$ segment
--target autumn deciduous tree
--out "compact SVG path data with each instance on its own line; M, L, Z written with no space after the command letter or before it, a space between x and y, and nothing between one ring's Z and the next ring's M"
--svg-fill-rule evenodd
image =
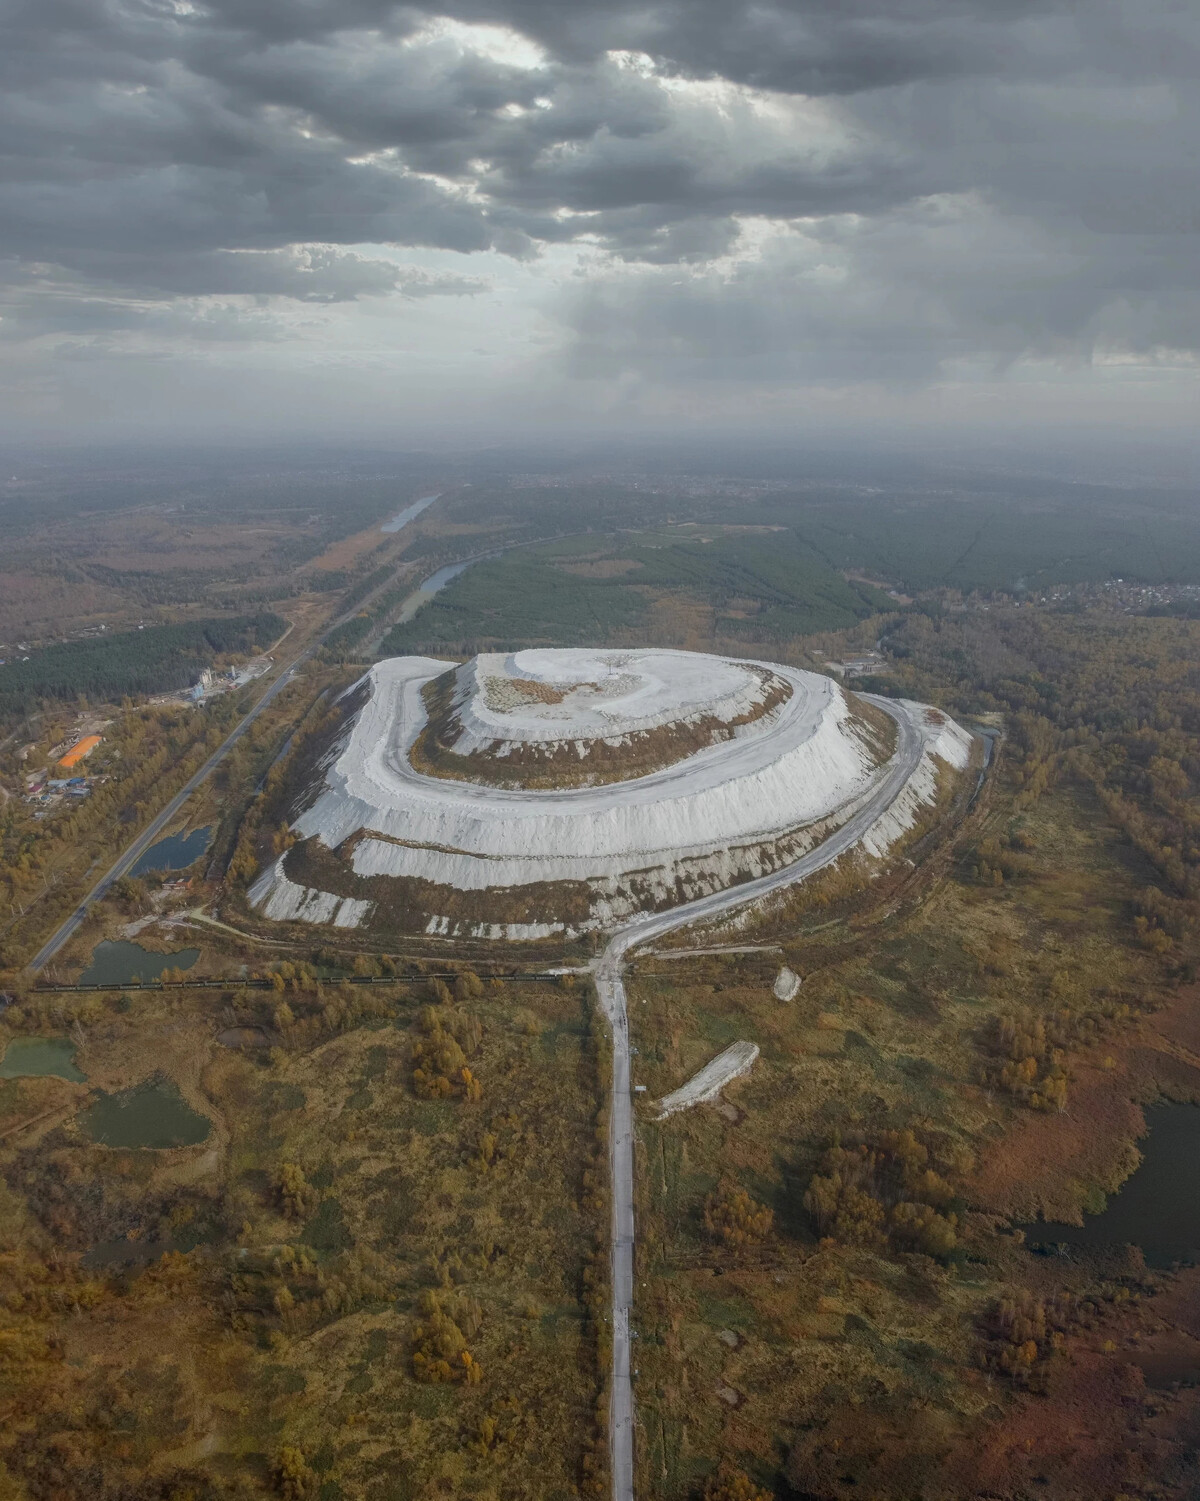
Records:
M477 1102L482 1096L482 1086L465 1061L477 1048L482 1036L482 1026L477 1017L452 1008L429 1006L422 1009L418 1024L420 1034L412 1043L413 1088L418 1097L430 1099L458 1097Z
M714 1476L709 1477L703 1492L703 1501L773 1501L772 1494L755 1483L743 1471L728 1464L722 1464Z
M483 1322L479 1304L467 1298L447 1298L427 1290L421 1300L422 1321L416 1326L413 1337L412 1370L417 1380L431 1384L460 1383L477 1386L482 1379L482 1369L467 1347L467 1338L458 1320L462 1321L473 1335Z
M1000 1299L992 1305L983 1322L984 1342L980 1350L979 1363L988 1369L1002 1373L1019 1386L1039 1388L1044 1380L1045 1366L1055 1352L1063 1348L1067 1332L1081 1320L1088 1321L1096 1314L1096 1306L1088 1301L1080 1302L1068 1291L1044 1300L1022 1290L1014 1296Z
M484 994L484 986L478 975L470 970L465 970L458 975L455 982L454 991L455 999L461 1004L477 999Z
M957 1246L957 1215L948 1209L955 1191L931 1163L930 1149L910 1130L883 1131L871 1141L834 1142L825 1153L803 1199L822 1236L846 1244L856 1244L875 1249L916 1250L930 1256L947 1257Z
M294 1163L284 1162L280 1168L277 1183L277 1194L284 1213L290 1218L301 1219L308 1218L317 1208L318 1197L314 1188L308 1183L301 1167Z
M770 1233L773 1223L773 1212L769 1207L761 1205L746 1191L729 1182L723 1182L716 1192L707 1195L703 1212L703 1224L709 1234L723 1243L727 1248L739 1251L761 1243Z
M304 1501L315 1494L317 1483L316 1475L308 1465L301 1449L291 1446L284 1446L281 1450L275 1469L275 1483L277 1491L288 1501Z

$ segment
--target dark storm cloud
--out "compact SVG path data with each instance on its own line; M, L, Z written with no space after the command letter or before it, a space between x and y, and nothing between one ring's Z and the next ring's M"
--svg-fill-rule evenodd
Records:
M3 331L8 338L140 330L164 338L283 338L287 322L244 299L311 304L477 292L474 279L408 271L360 245L532 257L544 246L577 242L595 248L590 274L560 305L576 372L651 371L670 381L700 377L730 360L749 380L923 378L952 362L1090 358L1096 348L1192 352L1200 346L1197 273L1200 26L1194 7L1165 0L788 0L448 0L433 10L370 0L34 0L10 8L0 60L0 256L8 257Z
M643 50L694 76L720 76L767 87L808 92L846 92L971 71L991 71L1023 50L1023 40L1013 23L1059 13L1069 15L1071 9L1023 0L980 0L974 5L948 5L942 0L903 0L887 6L850 0L773 4L752 0L678 0L673 3L563 3L559 0L458 0L439 9L461 20L510 26L537 40L558 59L586 64L608 50ZM351 29L378 29L403 35L420 9L366 1L293 4L288 0L219 0L205 9L226 29L261 44L318 41Z

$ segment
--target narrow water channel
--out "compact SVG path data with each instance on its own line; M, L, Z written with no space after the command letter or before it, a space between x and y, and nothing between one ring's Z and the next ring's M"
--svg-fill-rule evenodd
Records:
M440 497L440 493L421 498L402 510L381 526L381 532L389 534L397 533L422 513Z
M482 561L479 559L446 565L421 583L417 591L406 600L395 621L396 624L404 624L411 620L421 608L453 579L471 566L472 561Z

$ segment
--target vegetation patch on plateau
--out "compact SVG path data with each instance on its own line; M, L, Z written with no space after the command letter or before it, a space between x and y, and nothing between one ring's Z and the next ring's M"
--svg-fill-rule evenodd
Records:
M462 733L457 714L455 674L453 670L430 682L422 691L429 720L415 740L410 755L414 768L428 774L491 785L535 789L598 786L642 776L666 768L705 748L732 739L737 729L772 713L791 696L791 686L785 680L752 668L764 681L763 700L752 709L731 718L696 715L653 729L621 733L614 744L603 738L507 742L464 754L455 750ZM544 695L549 685L533 682L524 691L537 690L540 702L558 702ZM526 684L530 680L506 679L505 684Z

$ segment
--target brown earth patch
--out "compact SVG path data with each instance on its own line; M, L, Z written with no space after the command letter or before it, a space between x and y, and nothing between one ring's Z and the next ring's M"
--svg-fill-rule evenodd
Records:
M364 530L341 539L332 544L313 560L310 566L316 571L331 571L343 569L353 564L367 552L388 545L389 535L381 532L378 523Z
M1174 1274L1167 1280L1164 1289L1153 1301L1154 1314L1173 1330L1182 1332L1200 1340L1200 1267L1188 1267Z
M558 689L548 683L539 680L515 678L489 678L484 680L484 692L490 707L504 709L503 696L509 692L518 699L532 703L557 704L562 702L572 688L582 686L575 683L565 690ZM493 702L493 697L500 701Z
M293 529L282 524L243 525L232 523L181 524L177 517L115 518L107 527L97 527L85 552L81 546L78 555L86 557L87 564L111 569L119 573L135 572L139 573L217 571L234 564L239 566L264 560L280 543L290 539Z
M971 1199L982 1208L1019 1220L1047 1219L1081 1224L1080 1202L1087 1185L1116 1188L1138 1164L1136 1141L1146 1130L1142 1108L1127 1096L1127 1078L1118 1078L1095 1064L1078 1067L1071 1082L1068 1110L1054 1113L1030 1113L1020 1120L982 1158L972 1184Z
M761 669L751 669L763 676L763 699L752 710L727 721L710 716L626 734L614 745L599 737L589 740L581 757L576 740L551 740L512 745L503 757L484 749L463 756L454 748L462 731L454 701L457 680L453 670L434 680L422 690L429 720L414 742L409 756L414 767L424 774L491 785L536 789L602 785L648 774L731 737L736 728L764 717L790 698L792 690L788 681ZM530 698L540 696L535 686L523 684L517 691Z
M1200 1419L1200 1392L1147 1392L1134 1315L1096 1334L1071 1340L1051 1365L1046 1394L1020 1394L1005 1402L1005 1391L989 1384L995 1399L974 1419L937 1406L916 1406L885 1396L860 1408L843 1406L826 1423L802 1436L791 1450L786 1474L799 1494L840 1501L866 1495L885 1497L920 1495L926 1501L1021 1501L1039 1495L1061 1501L1152 1495L1163 1501L1185 1501L1196 1494L1196 1459L1189 1453ZM970 1372L966 1378L980 1404L986 1399L985 1378Z
M711 604L685 591L675 590L664 592L652 592L649 596L649 616L647 624L647 639L666 645L692 650L713 651L715 646L714 633L715 611Z
M894 584L888 582L859 571L849 570L844 573L844 577L851 583L862 583L892 595L897 603L906 605L912 603L912 597L905 594L896 588Z
M996 1421L981 1425L970 1448L950 1467L948 1495L1017 1498L1040 1493L1056 1497L1112 1497L1140 1474L1138 1432L1144 1386L1141 1373L1122 1359L1073 1344L1068 1361L1056 1363L1046 1396L1021 1397Z
M1162 1095L1181 1100L1200 1100L1200 987L1190 986L1179 989L1160 1010L1142 1019L1124 1038L1115 1038L1073 1064L1067 1110L1053 1113L1031 1113L1017 1122L981 1159L970 1193L978 1206L1017 1219L1043 1218L1079 1224L1081 1195L1092 1185L1109 1192L1117 1189L1140 1161L1135 1143L1146 1131L1142 1106Z
M57 639L65 633L102 620L111 625L114 615L127 604L118 591L97 584L21 571L0 573L0 639L12 646L15 638L37 641L47 637Z

